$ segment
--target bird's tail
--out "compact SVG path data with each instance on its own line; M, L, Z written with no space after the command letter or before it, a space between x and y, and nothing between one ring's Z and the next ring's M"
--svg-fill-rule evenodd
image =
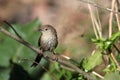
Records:
M31 66L32 68L33 66L36 67L37 66L41 59L43 55L38 54L33 63Z

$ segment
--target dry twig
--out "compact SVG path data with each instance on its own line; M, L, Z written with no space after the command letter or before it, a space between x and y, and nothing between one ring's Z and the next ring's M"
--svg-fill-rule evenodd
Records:
M113 9L103 7L100 5L88 0L77 0L80 1L84 3L89 4L95 7L100 8L107 11L117 14L120 14L120 12L112 10Z

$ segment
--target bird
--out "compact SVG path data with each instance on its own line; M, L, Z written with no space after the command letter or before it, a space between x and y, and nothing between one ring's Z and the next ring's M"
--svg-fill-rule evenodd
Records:
M49 51L55 54L55 52L54 51L58 44L58 39L56 30L52 25L46 24L48 25L42 25L40 29L38 30L41 31L41 36L40 36L38 41L38 45L40 48L40 49L44 54L45 51ZM37 55L32 65L30 66L35 66L33 67L37 66L43 56L44 55L38 54Z

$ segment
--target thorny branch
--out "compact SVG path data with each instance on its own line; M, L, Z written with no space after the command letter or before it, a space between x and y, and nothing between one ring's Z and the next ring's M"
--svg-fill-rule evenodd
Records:
M70 61L59 58L59 56L55 55L51 56L49 55L43 54L41 50L35 47L26 41L19 37L9 32L2 27L2 25L0 25L0 32L1 32L6 35L19 42L25 46L29 48L35 52L35 53L42 54L44 58L54 60L52 61L56 61L61 64L64 65L71 67L72 69L81 74L86 78L89 80L96 80L94 78L87 73L83 71L79 68L70 62Z

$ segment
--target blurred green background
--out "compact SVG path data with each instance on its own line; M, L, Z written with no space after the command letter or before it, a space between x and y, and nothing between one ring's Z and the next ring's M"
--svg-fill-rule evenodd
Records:
M21 36L24 40L28 41L31 44L36 47L38 47L38 40L41 33L36 30L41 26L39 25L50 24L54 26L54 27L57 31L59 42L57 49L55 51L59 53L61 53L61 55L65 55L73 59L73 63L79 67L84 70L86 69L91 71L92 70L96 70L99 74L104 75L105 75L105 80L115 80L120 79L119 73L117 70L115 63L111 60L111 67L107 67L107 69L104 68L107 66L102 64L102 57L101 52L97 51L96 54L91 56L91 54L96 48L96 44L93 43L91 39L95 39L101 47L102 39L97 41L95 38L92 21L91 18L89 11L88 4L84 2L77 0L70 0L72 1L66 0L0 0L0 20L5 20L9 22ZM31 65L34 60L36 56L36 55L33 51L21 44L5 35L0 32L0 80L86 80L83 76L83 75L64 69L60 67L61 65L56 62L54 62L47 60L43 59L37 67L31 67ZM102 8L97 8L92 6L93 12L95 17L99 18L101 25L100 24L102 30L103 36L105 39L108 37L108 33L109 17L110 12L105 10ZM102 7L108 8L111 7L111 1L109 0L92 0L92 2L96 3ZM113 18L113 31L115 34L118 30L117 26L117 22ZM3 25L4 28L10 32L14 34L15 34L13 30L6 25ZM120 60L119 55L116 59ZM95 65L99 65L98 69ZM106 70L106 75L104 70L104 69ZM107 40L103 40L103 43L105 41ZM102 43L102 48L104 45L104 43L103 45ZM99 79L96 76L97 80ZM92 72L91 75L93 75Z

